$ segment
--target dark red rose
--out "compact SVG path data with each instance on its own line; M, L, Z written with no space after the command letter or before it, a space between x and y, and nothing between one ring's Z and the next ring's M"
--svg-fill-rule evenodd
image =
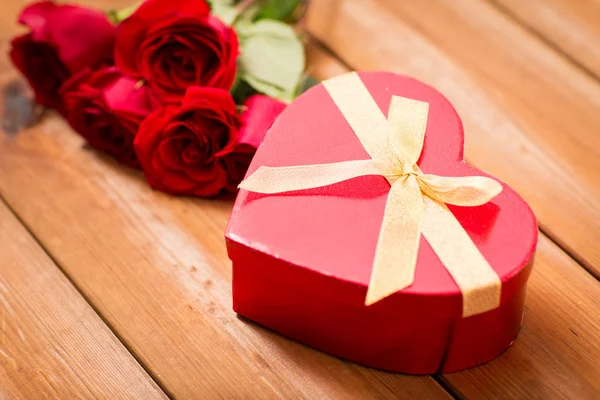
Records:
M134 143L137 156L148 181L153 188L172 194L206 197L218 194L229 183L222 157L233 149L238 142L238 134L242 119L236 112L236 106L230 94L224 90L215 88L193 87L188 89L180 106L168 105L153 112L141 125Z
M156 97L166 103L179 101L189 86L204 86L229 90L235 78L238 43L235 32L209 13L209 7L204 0L147 0L128 18L121 23L118 28L115 61L125 75L147 80Z
M101 12L69 5L57 5L48 1L33 4L22 10L18 22L29 27L31 32L13 39L10 56L14 64L28 80L35 94L37 103L64 112L61 98L58 94L59 87L72 75L86 68L95 68L104 63L110 64L112 60L116 29Z
M114 156L120 163L133 167L139 167L133 146L134 138L142 121L152 112L147 87L139 85L138 81L125 77L114 67L110 67L95 71L86 70L75 76L65 83L61 90L66 108L66 117L73 129L86 139L90 146Z
M237 187L244 178L251 161L264 136L280 113L286 108L286 104L265 95L255 95L248 98L244 104L245 109L241 115L243 123L240 133L240 139L237 145L233 149L231 153L224 155L223 159L225 163L229 179L226 189L233 192L237 191Z

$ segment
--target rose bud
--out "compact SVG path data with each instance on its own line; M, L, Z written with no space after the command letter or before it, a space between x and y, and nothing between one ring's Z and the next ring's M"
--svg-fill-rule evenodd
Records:
M147 80L156 97L164 103L180 101L187 88L191 86L204 86L229 90L234 80L236 71L236 58L238 54L238 42L235 32L210 14L209 5L203 0L147 0L128 18L118 26L115 61L124 74L137 78Z
M243 180L252 159L259 145L275 120L285 108L286 104L267 96L258 94L249 97L244 104L244 110L241 116L243 125L240 131L240 138L239 142L229 154L224 155L223 159L228 173L228 181L227 190L235 192L239 183Z
M94 148L109 154L122 164L132 167L139 167L133 146L134 138L142 121L152 112L147 87L138 85L138 81L124 76L114 67L110 67L95 71L86 70L67 81L61 89L66 107L66 117L70 125Z
M218 194L227 185L228 180L222 156L230 152L238 142L238 134L242 119L236 112L236 106L230 94L222 89L199 87L193 87L188 89L180 106L168 105L153 112L141 125L134 143L137 156L148 182L153 188L172 194L206 197Z
M116 29L101 12L80 7L67 5L58 5L48 1L33 4L23 9L17 21L30 28L30 33L14 38L10 54L12 61L29 82L35 94L36 100L39 104L64 112L62 101L58 93L59 88L69 77L86 68L95 68L100 65L112 63L113 51Z

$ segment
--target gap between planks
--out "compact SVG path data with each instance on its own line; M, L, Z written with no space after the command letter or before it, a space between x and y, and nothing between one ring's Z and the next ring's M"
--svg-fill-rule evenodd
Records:
M498 2L498 0L486 0L502 13L509 18L528 31L531 36L535 37L542 42L577 68L590 77L600 82L600 76L590 68L563 49L553 40L545 36L541 32L518 15L508 7Z
M143 362L132 350L110 323L106 319L104 316L89 299L83 291L78 286L55 258L49 251L15 210L11 206L0 192L0 206L5 206L13 216L27 232L31 238L44 253L49 258L59 271L106 326L122 346L141 367L152 381L158 386L170 400L174 397L168 390Z
M55 264L4 199L0 198L0 223L6 230L0 232L3 261L2 270L5 280L0 282L0 345L0 381L6 382L0 389L0 399L5 395L27 398L35 394L70 396L95 396L110 392L119 399L126 395L166 398L165 394L157 384L128 351L104 322Z

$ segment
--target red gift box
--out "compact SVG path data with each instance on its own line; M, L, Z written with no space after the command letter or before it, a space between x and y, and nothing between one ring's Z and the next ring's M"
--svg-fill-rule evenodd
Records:
M233 299L236 312L278 332L321 350L362 364L393 371L418 374L458 371L491 360L512 344L522 323L526 284L531 268L537 237L537 224L532 211L520 196L503 182L501 193L485 204L472 207L446 206L498 278L498 305L465 315L465 295L426 238L421 235L413 284L367 306L365 301L391 184L381 175L366 175L322 187L271 194L263 194L240 190L226 233L228 253L233 263ZM257 152L248 172L249 177L261 166L279 167L321 164L370 159L369 153L324 85L318 85L294 101L275 122ZM382 112L386 115L393 95L429 103L423 149L417 163L422 172L446 177L489 176L463 161L464 134L461 121L450 103L436 90L414 79L390 73L372 72L357 75ZM453 232L447 233L441 223L438 230L452 242ZM352 98L352 92L340 95Z

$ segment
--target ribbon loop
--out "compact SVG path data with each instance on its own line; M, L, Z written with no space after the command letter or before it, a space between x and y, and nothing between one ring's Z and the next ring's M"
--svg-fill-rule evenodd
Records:
M364 175L379 175L385 177L391 186L377 243L365 304L370 305L413 284L422 233L462 291L464 317L495 309L500 303L501 281L446 205L477 206L487 203L501 192L502 184L490 178L481 176L450 177L423 174L417 164L424 145L429 107L429 103L392 95L387 120L356 73L351 73L323 82L332 99L372 159L347 161L337 163L283 167L261 167L240 184L240 188L261 193L270 194L323 187Z
M402 164L415 165L419 158L423 147L428 115L429 107L428 103L397 96L392 96L388 113L388 120L391 130L389 142L395 155Z
M454 177L445 177L433 175L424 175L419 179L421 188L425 192L431 197L443 203L461 206L478 206L487 203L502 191L502 185L498 182L488 177L476 176Z
M370 160L353 160L337 163L305 165L304 166L272 167L262 166L240 184L239 188L259 193L268 194L282 193L299 190L303 190L327 186L361 176L370 175L394 175L394 170L387 165Z

